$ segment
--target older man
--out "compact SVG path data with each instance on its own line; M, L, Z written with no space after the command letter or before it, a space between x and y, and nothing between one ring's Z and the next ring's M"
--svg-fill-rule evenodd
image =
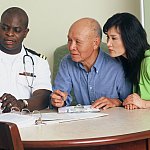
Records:
M92 104L93 107L106 109L112 107L120 106L122 104L122 100L127 97L127 95L131 93L131 85L125 77L123 69L121 65L114 59L105 53L100 49L100 45L102 36L102 33L100 25L95 19L89 18L82 18L75 22L70 28L68 34L68 47L70 54L64 57L61 63L55 80L54 91L51 96L51 104L56 107L61 107L66 105L70 105L71 101L70 91L73 87L75 97L78 104L87 105Z

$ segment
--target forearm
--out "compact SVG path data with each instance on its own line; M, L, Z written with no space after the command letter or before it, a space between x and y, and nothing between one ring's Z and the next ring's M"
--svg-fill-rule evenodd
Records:
M31 111L36 110L40 110L48 107L49 103L49 100L51 92L52 91L41 89L39 90L38 90L34 92L33 93L33 94L30 99L26 100L28 101L28 105L27 109L29 109Z

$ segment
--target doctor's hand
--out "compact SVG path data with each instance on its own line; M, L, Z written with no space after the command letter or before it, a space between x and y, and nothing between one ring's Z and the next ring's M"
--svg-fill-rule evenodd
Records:
M114 99L105 97L102 97L98 99L92 104L93 109L94 108L101 108L105 110L106 109L114 107L121 106L122 102L118 99Z
M10 94L5 93L0 97L0 101L2 104L1 108L3 109L3 113L10 112L12 107L16 107L20 109L21 111L22 106L22 102L17 100L14 96Z
M63 107L65 104L65 102L67 98L68 94L67 92L63 92L59 90L55 90L51 95L51 104L55 107Z

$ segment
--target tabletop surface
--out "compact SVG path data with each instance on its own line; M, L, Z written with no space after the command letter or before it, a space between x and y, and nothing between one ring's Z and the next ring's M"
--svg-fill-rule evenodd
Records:
M115 107L117 108L112 108L105 110L101 111L108 114L108 116L83 120L74 121L61 123L55 123L44 125L40 125L29 127L27 127L19 129L22 141L43 141L64 140L71 140L80 139L97 138L104 137L115 136L134 133L150 130L150 109L127 110L121 107Z

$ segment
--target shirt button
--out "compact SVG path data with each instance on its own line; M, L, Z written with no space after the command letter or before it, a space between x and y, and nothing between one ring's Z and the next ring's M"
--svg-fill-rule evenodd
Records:
M90 90L92 90L92 87L90 87Z
M98 73L98 71L95 72Z

